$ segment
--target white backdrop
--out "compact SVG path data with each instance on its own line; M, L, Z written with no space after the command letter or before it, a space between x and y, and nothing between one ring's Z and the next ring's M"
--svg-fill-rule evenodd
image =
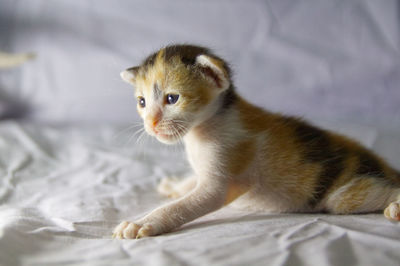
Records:
M151 52L169 43L187 42L209 46L232 63L239 92L254 103L273 110L317 119L386 126L400 126L400 35L399 2L395 0L314 1L212 0L201 1L123 0L116 1L66 0L49 1L45 0L2 0L0 4L0 16L2 23L0 34L0 49L8 51L32 51L37 53L37 59L16 70L1 72L0 85L3 94L11 96L26 107L26 116L32 119L55 123L74 122L107 122L126 123L138 119L131 88L119 80L119 71L136 64Z

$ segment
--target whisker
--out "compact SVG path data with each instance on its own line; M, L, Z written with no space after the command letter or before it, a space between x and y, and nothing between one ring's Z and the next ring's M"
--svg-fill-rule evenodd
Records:
M129 126L115 133L112 137L112 139L118 138L119 136L128 131L136 127L142 126L142 123L140 122L136 122L136 123Z
M144 129L136 140L136 143L134 144L139 144L144 135L146 135L146 131L145 133Z
M139 133L143 133L145 130L145 128L141 128L139 129L133 134L129 137L127 145L128 144L130 144L132 140L136 135L137 137Z
M177 128L173 128L173 132L174 138L175 136L178 140L178 143L179 144L175 145L179 153L180 152L184 152L183 148L180 144L182 143L183 139L182 133L180 132L179 131Z

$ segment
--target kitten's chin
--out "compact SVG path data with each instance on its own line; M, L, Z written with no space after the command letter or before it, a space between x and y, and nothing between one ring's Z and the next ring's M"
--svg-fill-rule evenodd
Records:
M155 137L157 138L157 140L165 144L172 145L170 144L174 144L178 142L180 138L176 136L170 135L161 134L157 134Z
M174 144L176 143L186 135L187 131L187 130L183 128L175 129L172 131L175 133L170 133L168 132L151 129L146 128L147 133L152 136L154 137L159 141L165 144Z

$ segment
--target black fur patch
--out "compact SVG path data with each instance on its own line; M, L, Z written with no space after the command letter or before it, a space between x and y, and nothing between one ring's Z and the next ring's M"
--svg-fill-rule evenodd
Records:
M329 138L326 133L322 130L310 125L300 121L297 121L297 125L295 127L295 133L297 138L304 146L304 152L305 160L312 163L316 162L320 162L329 159L330 155L330 143Z
M170 45L164 48L164 59L167 63L174 57L179 57L182 63L188 66L194 66L196 61L196 57L200 55L206 55L217 59L223 62L224 67L228 74L230 78L231 74L231 70L228 64L223 60L219 57L214 54L210 49L204 47L192 45L186 44L188 45Z
M172 45L165 47L164 54L164 58L166 62L170 61L173 57L178 56L185 65L194 65L196 57L199 55L204 54L210 54L210 53L209 49L203 47L190 45Z
M226 71L230 80L232 72L228 64L224 60L217 56L209 49L204 47L186 44L187 45L170 45L163 48L163 58L165 62L170 63L172 62L172 58L179 58L181 62L185 65L189 67L195 67L196 61L197 56L202 55L206 55L215 59L219 60L223 63L223 67ZM146 71L154 65L157 58L157 56L160 51L157 51L149 56L142 62L141 67Z
M347 155L347 151L343 148L336 151L329 150L329 156L326 156L326 161L321 161L322 166L322 170L320 174L317 186L315 188L313 196L314 197L309 200L309 204L314 207L322 200L327 192L332 186L337 178L341 175L345 168L345 162Z
M385 177L385 174L381 165L378 159L372 154L367 150L363 149L362 149L358 152L359 164L358 168L356 171L356 175L361 176L381 177Z
M324 197L327 192L341 174L345 168L345 161L348 156L348 151L344 148L332 143L327 132L316 127L295 119L293 118L286 118L287 122L293 125L296 138L303 147L304 163L319 163L322 167L316 187L315 186L313 196L308 202L311 207L315 207Z
M133 66L135 67L131 67L127 69L125 70L127 71L131 71L136 72L140 69L139 68L138 66Z
M232 85L224 92L223 97L222 103L220 108L218 112L220 114L227 110L232 106L234 105L238 98L238 97L234 90L234 88Z
M188 66L191 66L195 64L195 58L182 57L181 59L182 63Z

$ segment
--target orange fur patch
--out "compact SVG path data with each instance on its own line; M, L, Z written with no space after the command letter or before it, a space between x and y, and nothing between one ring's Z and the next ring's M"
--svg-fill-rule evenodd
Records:
M228 186L228 188L224 205L227 205L233 201L237 198L245 193L249 190L249 187L247 185L240 183L233 182L231 181Z
M223 157L227 157L227 170L230 175L236 176L245 170L253 160L256 152L256 148L253 141L249 140L245 140L236 144L233 148L227 150L227 154Z
M265 111L262 109L252 105L247 102L241 98L238 98L237 105L239 111L241 121L245 128L251 132L255 133L259 133L272 128L270 123L276 123L274 115Z
M331 211L335 213L342 214L354 212L358 208L362 205L364 201L368 194L369 190L373 189L373 185L370 179L364 178L366 179L360 179L352 185L344 192L340 195L341 197L337 199L337 203Z

